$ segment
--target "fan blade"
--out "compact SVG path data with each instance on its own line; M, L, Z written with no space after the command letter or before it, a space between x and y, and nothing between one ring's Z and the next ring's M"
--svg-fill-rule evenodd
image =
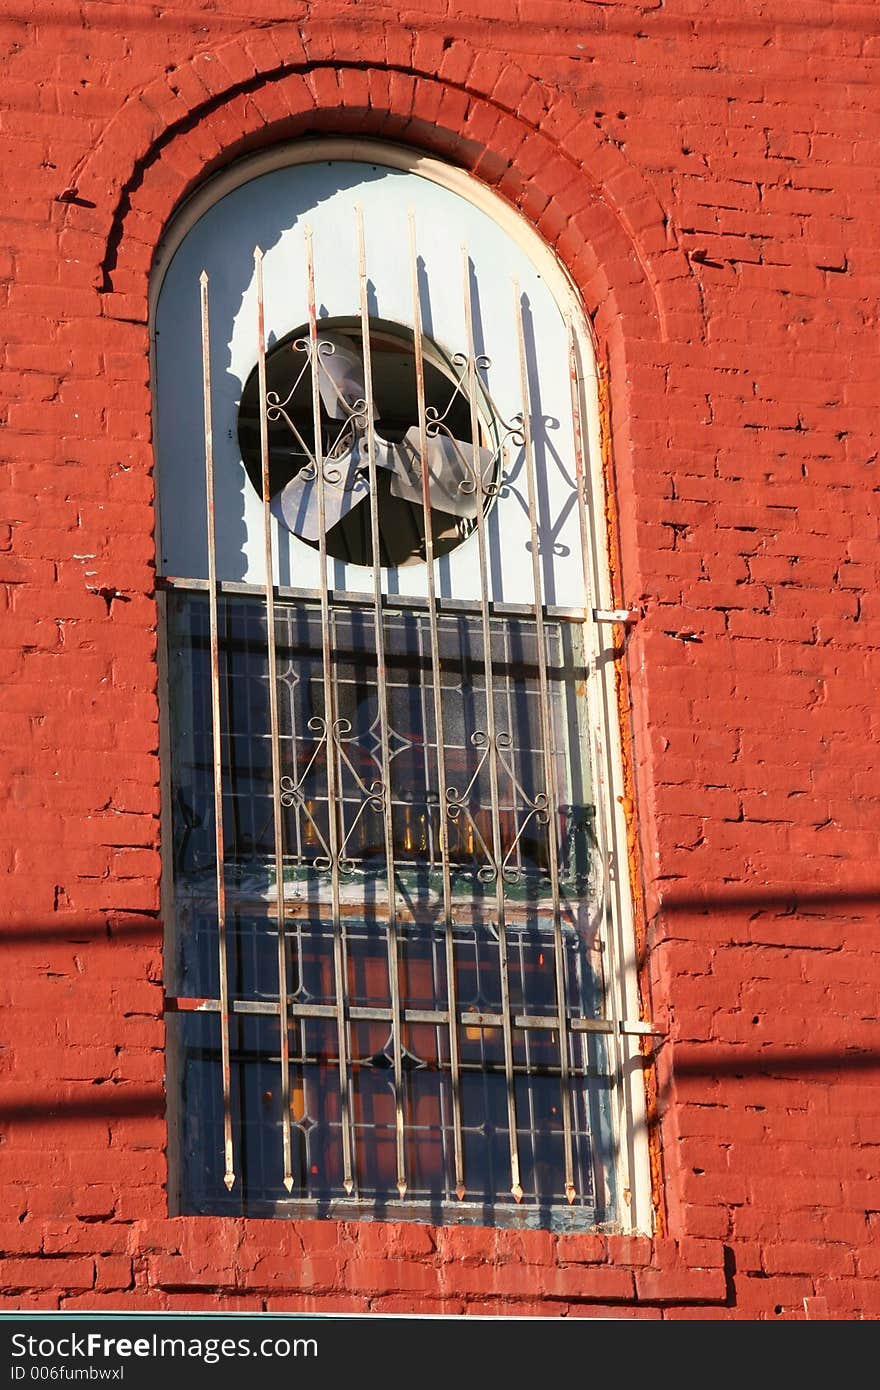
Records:
M478 468L484 476L494 459L491 451L441 433L427 438L427 466L431 508L456 516L471 518L476 517L479 507L479 499L476 485ZM422 472L418 427L411 427L400 444L389 444L377 440L377 454L384 452L383 466L394 471L390 490L394 496L418 505L423 503Z
M344 420L350 418L357 403L365 398L364 364L361 355L347 336L329 330L318 334L319 390L324 407L331 419ZM378 412L374 411L374 418L378 418ZM333 350L327 351L324 344Z
M369 496L369 483L360 473L361 463L359 449L355 445L347 459L325 460L324 506L325 520L325 534L353 509ZM317 542L320 536L318 485L317 479L303 478L301 472L288 482L271 500L270 509L275 518L296 536L308 541ZM338 470L340 475L338 481L328 481L328 473L332 478Z

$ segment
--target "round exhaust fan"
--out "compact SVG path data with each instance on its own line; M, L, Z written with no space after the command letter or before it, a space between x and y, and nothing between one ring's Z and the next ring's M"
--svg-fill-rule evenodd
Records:
M327 554L349 563L373 564L365 378L360 322L353 319L323 319L317 337L321 445L324 480L324 516ZM371 320L370 355L373 390L376 481L381 566L388 568L425 561L425 525L413 334L402 326ZM424 349L425 402L428 419L427 456L432 534L435 557L451 551L474 531L479 504L478 475L482 478L484 506L490 505L497 491L499 460L486 410L480 412L481 441L473 442L463 359L448 360L427 340ZM278 522L310 546L318 547L320 522L307 325L271 348L266 359L271 509ZM258 494L262 495L258 376L255 368L244 385L238 417L239 441L247 473Z

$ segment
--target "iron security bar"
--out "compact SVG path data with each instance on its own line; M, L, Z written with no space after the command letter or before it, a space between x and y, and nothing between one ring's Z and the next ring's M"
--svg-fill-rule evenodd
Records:
M382 608L387 612L428 609L427 599L417 595L382 593ZM582 624L590 618L584 608L544 604L542 610L545 621ZM201 579L159 575L156 580L157 589L164 591L201 592L209 589L208 581ZM436 614L480 614L480 602L440 595L435 593ZM531 617L535 610L533 604L505 602L492 599L488 605L491 618ZM244 597L264 594L264 586L242 581L217 579L218 594ZM275 584L275 598L307 602L320 602L320 590ZM328 599L332 606L339 608L364 606L365 593L328 588Z
M365 384L364 413L366 425L374 614L373 632L375 644L381 762L381 784L370 789L381 799L387 890L387 908L386 931L391 1009L391 1036L395 1099L395 1136L397 1189L402 1199L407 1189L403 1108L403 1086L399 970L395 895L394 836L390 795L391 775L387 689L380 558L379 502L377 494L376 436L372 378L367 276L362 211L359 204L356 208L356 223L360 322Z
M404 1008L401 1012L402 1022L447 1028L454 1017L461 1027L503 1027L502 1014L459 1010L455 1016L447 1010L424 1010ZM570 1018L568 1025L572 1032L610 1035L616 1031L624 1035L665 1039L666 1032L647 1020L623 1020L616 1024L610 1020L598 1018ZM224 1013L223 1000L187 996L165 996L164 1008L167 1013ZM236 999L229 1004L228 1013L259 1015L274 1017L282 1014L278 1002ZM513 1014L512 1027L522 1030L543 1030L554 1033L559 1029L558 1016ZM287 1012L291 1018L309 1018L336 1019L336 1010L334 1005L309 1005L288 1003ZM393 1010L352 1006L348 1009L349 1018L358 1021L392 1022Z
M355 1189L355 1164L350 1107L350 1085L348 1065L347 980L344 931L340 909L340 834L336 810L339 765L336 740L339 730L332 670L330 604L327 582L326 517L326 483L320 411L320 368L315 287L314 259L311 228L306 227L305 238L308 308L308 345L311 367L311 404L319 518L319 556L322 647L323 729L318 725L323 739L326 759L329 855L329 870L331 886L335 1006L338 1046L338 1075L343 1153L343 1187L350 1195Z
M488 601L488 568L484 513L487 485L482 466L477 464L474 481L476 486L481 618L486 690L486 730L484 744L476 743L477 748L484 747L488 760L491 806L491 852L488 866L495 889L497 930L507 1095L507 1109L512 1195L520 1202L524 1193L520 1179L512 1033L505 913L504 872L505 855L502 849L499 798L499 748L495 709L495 699ZM462 247L462 260L465 336L467 347L467 385L472 440L476 441L479 433L479 420L470 264L467 248Z
M278 984L283 1019L286 1013L287 985L283 882L283 840L278 708L278 685L275 630L274 564L270 510L271 496L270 488L263 283L263 254L258 246L254 254L257 301L257 328L260 407L260 441L265 577L266 626L268 646L268 686L271 732L274 856L277 891L277 938ZM283 1184L289 1192L292 1188L290 1114L289 1053L288 1029L282 1025L280 1041L283 1161Z
M208 550L208 578L211 666L211 715L215 834L219 988L223 1100L224 1147L224 1184L229 1191L235 1183L231 1094L228 969L226 931L226 914L221 736L215 522L214 513L214 473L208 275L202 271L200 283L203 400L204 408L205 470Z
M448 802L444 719L433 534L428 467L428 424L424 371L422 313L418 277L417 239L414 212L409 210L410 261L414 335L414 358L418 411L419 448L421 461L422 504L425 534L425 555L431 654L431 677L435 731L437 782L441 807ZM452 908L452 884L449 851L449 829L447 819L441 815L439 826L443 904L443 919L448 1007L445 1020L448 1026L452 1101L455 1190L460 1202L466 1194L461 1116L461 1090L457 1014L456 968Z
M518 282L513 283L513 293L520 380L523 465L526 474L540 691L542 757L545 785L540 820L545 821L548 838L548 860L551 888L561 1085L561 1104L564 1132L565 1191L570 1204L574 1199L575 1193L571 1130L569 1083L569 1033L565 994L565 969L560 904L556 809L558 802L555 753L551 714L543 610L542 552L539 540L537 491L535 481L535 465L531 423L531 410L522 304Z

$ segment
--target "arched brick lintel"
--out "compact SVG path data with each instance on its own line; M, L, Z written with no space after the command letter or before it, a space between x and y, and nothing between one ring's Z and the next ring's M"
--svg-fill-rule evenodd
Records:
M648 184L592 122L566 98L513 65L475 49L468 41L375 26L300 27L279 25L243 33L173 69L128 98L71 178L77 199L65 208L66 227L82 251L82 234L94 237L107 317L146 319L147 283L155 247L174 209L211 173L250 151L307 134L360 135L393 140L444 158L470 172L520 210L569 270L613 366L624 367L627 340L694 339L703 336L699 300L686 256L671 242L664 210Z

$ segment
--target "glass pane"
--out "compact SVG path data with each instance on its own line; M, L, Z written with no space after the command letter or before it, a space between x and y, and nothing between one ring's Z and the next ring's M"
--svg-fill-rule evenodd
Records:
M430 629L425 611L402 609L384 614L397 971L401 1017L403 1145L407 1172L406 1202L398 1194L392 979L389 961L389 882L382 810L382 737L372 608L334 604L331 611L331 705L325 699L320 610L315 604L282 602L276 610L284 880L284 962L289 1005L290 1087L282 1098L279 1018L232 1014L230 1025L237 1183L231 1197L223 1186L219 1015L190 1016L177 1027L185 1116L180 1133L187 1210L368 1210L441 1219L574 1225L608 1219L612 1209L607 1049L592 1033L560 1042L558 983L569 1019L602 1017L604 987L599 936L600 913L582 637L576 623L544 625L557 805L552 807L544 743L536 624L526 617L491 619L497 798L493 808L485 655L478 614L448 611L438 618L447 785L439 780ZM276 1004L279 970L266 618L261 599L237 596L219 600L221 734L228 975L230 1003ZM219 987L208 601L204 594L168 594L172 838L176 920L174 970L179 994L217 1000ZM449 1039L447 941L443 907L443 830L447 839L461 1077L458 1092L466 1185L466 1200L455 1197L454 1128L456 1098ZM504 898L513 1053L506 1055L501 1019L503 984L497 902L500 874ZM512 1199L506 1068L511 1065L523 1202ZM570 1107L577 1199L572 1207L564 1199L563 1105ZM288 1196L281 1179L282 1106L289 1106L294 1190ZM356 1192L343 1187L343 1127L349 1115ZM341 1091L337 1010L343 1011L349 1086ZM560 909L555 917L549 858L556 842ZM560 1049L568 1046L571 1086L563 1096ZM337 847L336 912L331 869L332 826ZM329 759L336 767L337 795L329 795Z

